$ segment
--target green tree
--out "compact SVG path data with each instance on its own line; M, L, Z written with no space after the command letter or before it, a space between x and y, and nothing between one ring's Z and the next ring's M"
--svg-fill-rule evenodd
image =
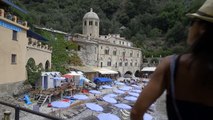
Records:
M35 63L34 59L30 58L27 63L26 68L28 80L25 82L31 84L34 89L36 87L36 83L41 79L41 72L42 70L38 64L38 67Z

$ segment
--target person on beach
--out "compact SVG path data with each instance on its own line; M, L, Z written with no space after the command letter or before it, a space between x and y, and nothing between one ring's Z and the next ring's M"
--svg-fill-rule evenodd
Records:
M188 35L187 42L190 46L189 52L179 55L173 55L165 57L159 65L153 74L148 84L138 98L131 111L131 120L143 120L143 116L152 103L155 102L158 97L166 90L167 92L166 98L167 114L169 120L213 120L213 43L213 0L206 0L204 4L201 7L196 13L188 14L187 15L191 20L191 24Z

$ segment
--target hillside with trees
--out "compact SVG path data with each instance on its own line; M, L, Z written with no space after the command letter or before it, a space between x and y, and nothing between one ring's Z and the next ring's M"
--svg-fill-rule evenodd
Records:
M100 33L101 35L118 33L125 37L129 40L133 42L137 47L141 48L144 55L148 57L152 56L164 56L170 54L179 53L186 49L186 45L185 43L189 21L185 14L189 12L195 12L204 1L205 0L13 0L16 4L29 11L29 16L25 18L30 22L30 25L37 25L42 27L51 28L59 30L70 33L71 35L75 33L82 33L82 19L85 13L89 12L90 8L93 8L93 11L97 13L100 19Z

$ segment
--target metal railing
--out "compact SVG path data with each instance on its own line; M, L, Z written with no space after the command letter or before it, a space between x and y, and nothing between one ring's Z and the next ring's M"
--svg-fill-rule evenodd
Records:
M30 113L43 117L54 120L63 120L63 119L56 117L51 116L43 113L39 112L24 108L25 107L21 107L18 105L14 105L4 102L0 101L0 104L11 107L15 109L15 120L19 120L19 117L20 111L24 111Z

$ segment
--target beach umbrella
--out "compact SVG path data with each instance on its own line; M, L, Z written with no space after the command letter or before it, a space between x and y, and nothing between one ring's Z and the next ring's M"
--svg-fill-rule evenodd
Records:
M57 80L65 80L65 77L55 77L52 79Z
M138 97L140 95L138 93L130 92L127 93L132 96Z
M126 92L119 90L116 90L112 91L118 94L124 94Z
M57 108L67 108L71 105L70 104L69 102L59 101L55 101L51 103L52 107Z
M104 96L103 99L105 101L109 103L113 103L111 104L117 103L117 100L113 99L115 98L109 97Z
M141 90L132 90L132 92L139 93L141 93Z
M122 86L124 87L120 87L119 89L124 91L128 91L133 88L129 86Z
M102 112L103 110L103 109L100 105L93 103L86 103L86 107L94 111L98 112Z
M119 120L121 119L117 116L113 114L109 113L102 113L97 116L99 120Z
M111 98L117 97L117 95L112 93L113 94L108 94L104 96L106 97L113 97Z
M143 88L140 86L136 86L133 88L140 90Z
M104 85L100 87L103 87L101 88L107 89L111 89L112 87L108 85Z
M117 81L115 81L115 85L126 85L124 83Z
M152 116L149 114L145 113L143 117L144 120L152 120L153 116Z
M134 87L137 87L139 85L134 85L136 84L130 86Z
M79 94L75 95L72 97L79 100L85 100L89 98L85 95Z
M72 78L74 76L69 74L64 74L63 77L68 78Z
M136 101L138 99L135 97L131 96L127 96L123 98L126 100L131 101Z
M126 104L121 103L119 104L118 104L113 105L119 108L128 110L132 108L132 107Z
M102 92L95 90L90 90L89 92L93 94L100 94Z

